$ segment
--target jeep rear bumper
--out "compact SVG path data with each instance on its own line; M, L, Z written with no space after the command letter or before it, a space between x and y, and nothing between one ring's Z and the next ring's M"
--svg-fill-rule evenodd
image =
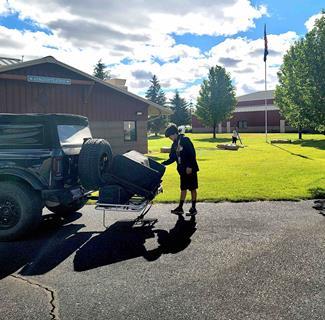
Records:
M45 202L49 202L53 205L57 205L62 204L66 205L71 203L81 198L85 197L90 193L85 191L82 187L78 186L75 186L68 189L61 189L43 190L42 193L42 197Z

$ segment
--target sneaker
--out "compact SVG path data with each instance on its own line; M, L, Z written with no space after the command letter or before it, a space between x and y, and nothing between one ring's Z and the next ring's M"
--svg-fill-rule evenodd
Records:
M192 208L190 208L188 213L186 213L186 216L194 216L198 213L197 212L196 208L190 207Z
M171 213L179 215L180 214L184 214L184 212L183 208L179 207L175 207L177 208L171 210Z

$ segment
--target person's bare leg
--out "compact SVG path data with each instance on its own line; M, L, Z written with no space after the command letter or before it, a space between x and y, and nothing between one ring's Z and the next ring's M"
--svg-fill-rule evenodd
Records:
M181 190L180 198L181 199L179 200L184 202L186 198L187 192L187 190Z

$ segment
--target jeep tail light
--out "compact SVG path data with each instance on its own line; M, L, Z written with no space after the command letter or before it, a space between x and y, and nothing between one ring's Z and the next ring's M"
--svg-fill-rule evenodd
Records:
M56 177L62 177L62 157L54 157L52 161L52 168L53 176Z

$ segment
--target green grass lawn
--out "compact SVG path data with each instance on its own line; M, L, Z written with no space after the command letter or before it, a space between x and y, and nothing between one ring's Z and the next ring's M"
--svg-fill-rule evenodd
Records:
M240 134L245 147L237 151L221 150L216 148L216 143L230 143L231 134L218 134L216 139L212 139L212 134L186 134L192 141L196 149L198 162L200 169L198 174L199 180L198 201L243 201L266 200L292 200L324 197L325 193L325 136L304 134L302 140L297 139L297 134L269 134L269 139L293 139L293 144L281 144L273 145L266 143L264 134ZM175 164L168 166L163 181L164 192L156 198L156 202L176 202L179 198L179 178ZM167 158L168 154L160 153L160 146L171 146L171 141L163 137L149 137L149 156L160 162Z

